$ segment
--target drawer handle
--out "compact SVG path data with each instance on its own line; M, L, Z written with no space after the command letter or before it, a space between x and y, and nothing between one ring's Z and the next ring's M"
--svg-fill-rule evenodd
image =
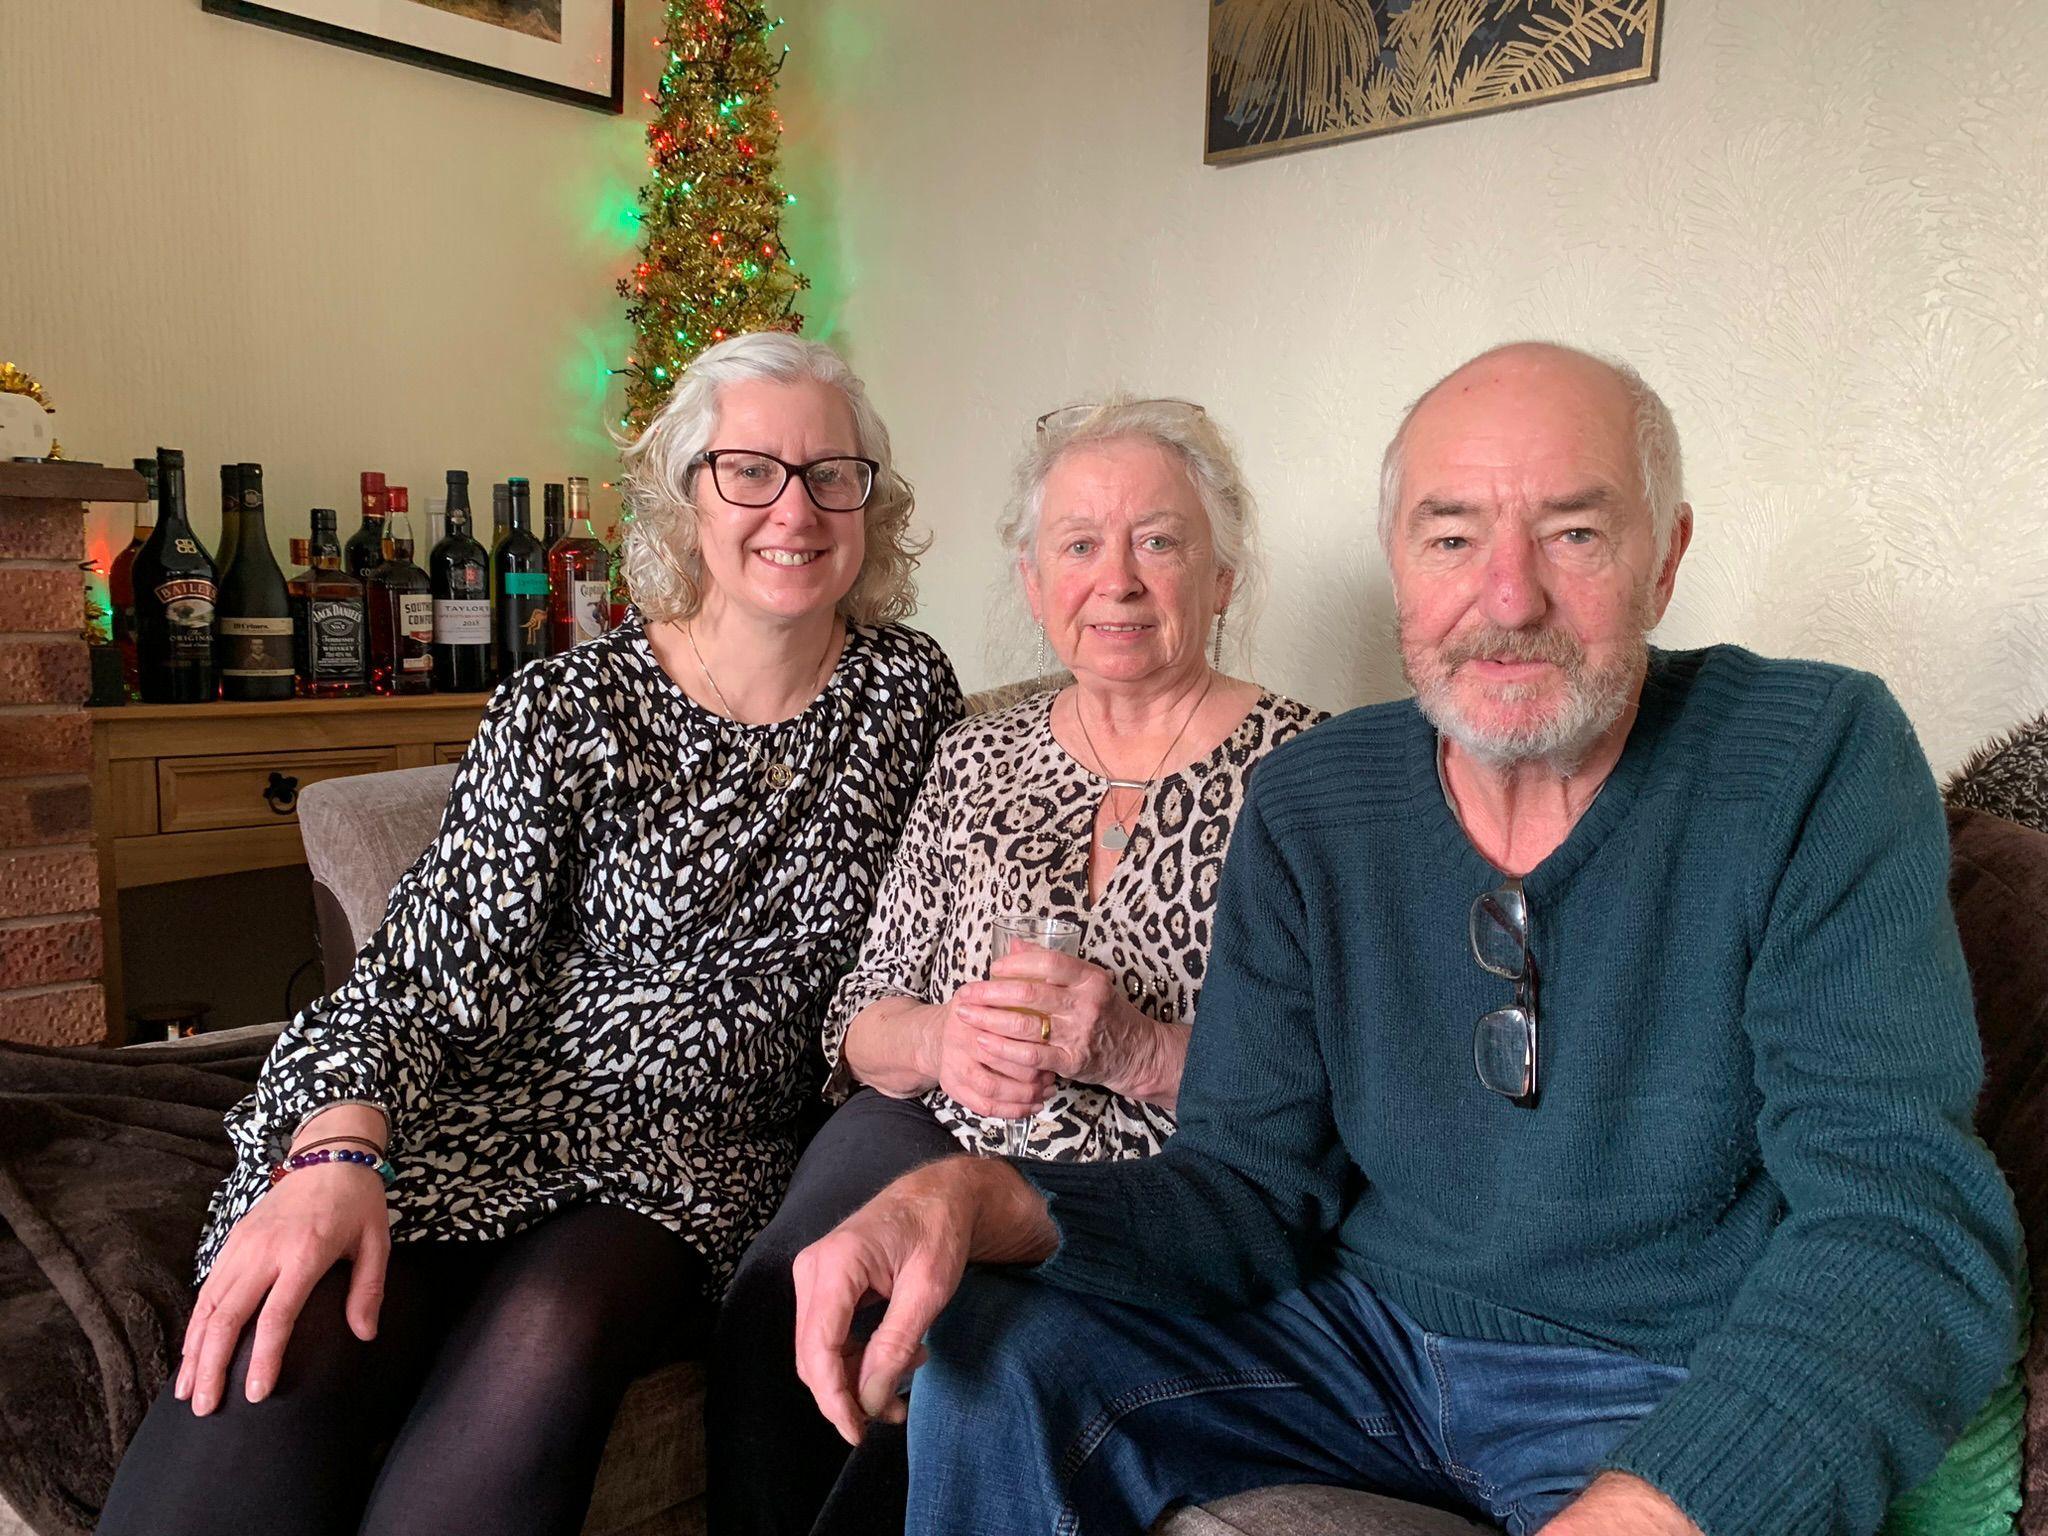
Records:
M272 770L262 796L275 815L285 816L294 813L299 787L299 780L294 776Z

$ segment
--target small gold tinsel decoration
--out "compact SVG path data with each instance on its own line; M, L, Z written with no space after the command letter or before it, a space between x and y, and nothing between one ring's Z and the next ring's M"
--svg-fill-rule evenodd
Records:
M10 362L0 362L0 393L22 394L36 401L47 413L54 414L56 409L47 399L39 381ZM61 445L53 439L47 456L48 460L60 460L62 455Z
M46 412L54 412L54 408L45 397L42 387L36 379L10 362L0 362L0 393L14 393L27 395L43 406Z

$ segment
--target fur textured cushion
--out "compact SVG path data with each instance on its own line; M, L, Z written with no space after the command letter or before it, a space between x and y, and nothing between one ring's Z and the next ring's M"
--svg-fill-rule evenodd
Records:
M2048 714L2044 714L1979 748L1949 780L1943 794L1950 805L1981 810L2048 833Z

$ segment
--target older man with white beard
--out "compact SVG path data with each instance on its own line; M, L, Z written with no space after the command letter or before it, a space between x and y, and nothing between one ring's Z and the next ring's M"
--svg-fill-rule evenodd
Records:
M1945 826L1929 772L1899 707L1873 677L1721 647L1677 654L1650 648L1692 533L1670 414L1635 372L1561 347L1526 345L1493 350L1446 377L1412 408L1387 452L1381 514L1414 701L1354 710L1271 755L1255 780L1230 852L1174 1141L1154 1160L1092 1167L951 1158L908 1174L798 1260L800 1367L828 1417L856 1441L868 1417L900 1415L899 1380L930 1346L910 1399L912 1533L1144 1532L1169 1508L1275 1482L1342 1484L1473 1511L1521 1536L1870 1532L1978 1408L2017 1349L2018 1229L2002 1178L1970 1127L1982 1067L1946 883ZM865 1348L848 1343L850 1316L870 1291L891 1300Z

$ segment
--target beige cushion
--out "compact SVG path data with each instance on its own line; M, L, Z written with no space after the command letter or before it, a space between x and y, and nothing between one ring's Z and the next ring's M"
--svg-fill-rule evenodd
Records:
M964 701L964 713L969 716L1000 711L1036 694L1065 687L1073 681L1072 675L1064 670L1017 682L1000 685L969 696Z
M318 781L300 791L298 818L312 879L330 892L346 921L352 956L381 924L392 889L436 834L456 769L452 764L399 770Z
M1311 1486L1277 1486L1231 1496L1199 1509L1184 1509L1171 1516L1157 1528L1158 1536L1482 1536L1496 1528L1474 1523L1458 1515L1370 1493Z

